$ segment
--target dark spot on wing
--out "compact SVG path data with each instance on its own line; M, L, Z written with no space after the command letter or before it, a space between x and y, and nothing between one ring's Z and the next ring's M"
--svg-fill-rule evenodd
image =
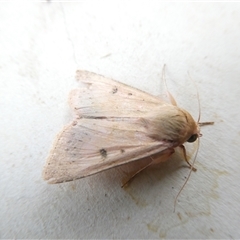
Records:
M132 93L128 93L128 95L132 95Z
M73 121L72 123L72 127L73 126L77 125L78 122L77 121ZM75 109L77 110L76 107Z
M103 158L106 158L107 156L107 151L103 148L99 150L100 153Z
M126 151L123 149L120 150L122 154L123 153Z
M118 89L115 85L112 90L113 95L114 94L117 93Z

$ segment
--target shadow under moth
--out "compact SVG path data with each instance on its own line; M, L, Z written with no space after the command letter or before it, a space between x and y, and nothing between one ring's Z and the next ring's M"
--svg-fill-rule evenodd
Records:
M132 177L150 165L165 161L173 154L176 147L181 147L186 161L192 170L194 169L188 161L186 156L186 152L183 144L186 142L194 142L201 136L199 119L197 123L190 114L185 110L177 106L173 97L170 104L157 97L119 82L91 72L78 70L76 74L77 79L84 86L70 91L69 102L70 106L75 114L75 119L63 128L56 138L43 170L43 178L50 183L58 183L70 181L85 177L117 166L148 157L152 160L145 166L137 171ZM154 159L153 154L158 154L158 158Z

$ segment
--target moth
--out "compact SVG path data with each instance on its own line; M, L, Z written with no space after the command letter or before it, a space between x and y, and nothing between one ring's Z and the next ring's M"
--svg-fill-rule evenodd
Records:
M137 171L135 175L150 165L166 160L173 154L176 147L182 147L185 159L192 169L193 169L186 156L186 152L183 144L186 142L195 142L201 135L200 130L200 126L187 111L177 106L174 100L170 104L157 97L119 82L91 72L78 70L76 74L77 79L84 86L71 91L69 97L69 104L74 112L75 116L74 120L63 128L56 138L43 170L43 178L50 183L60 183L74 180L89 176L114 167L148 157L150 159L145 166ZM158 154L158 158L153 158L154 154Z

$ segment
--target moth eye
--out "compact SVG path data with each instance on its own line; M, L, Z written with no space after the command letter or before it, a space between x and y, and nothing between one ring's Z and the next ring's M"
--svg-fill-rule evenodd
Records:
M194 134L186 141L188 142L192 142L196 141L197 137L198 139L198 134Z

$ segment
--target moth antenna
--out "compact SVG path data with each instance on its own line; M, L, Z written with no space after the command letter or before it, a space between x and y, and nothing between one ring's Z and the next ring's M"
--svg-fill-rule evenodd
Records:
M164 82L165 87L167 92L168 97L172 105L177 106L177 102L176 101L172 95L168 90L168 87L167 86L165 74L166 64L164 64L162 71L162 79Z
M192 81L193 82L196 89L198 101L198 104L199 114L197 122L199 126L212 125L215 123L213 122L199 122L201 117L201 107L199 94L198 87L195 81L193 80L195 79L192 79L188 71L188 75L189 77Z
M192 171L193 171L197 170L194 168L195 161L198 153L200 143L200 139L198 137L198 144L195 156L194 155L194 159L191 166L190 167L190 171L183 185L177 195L174 202L174 212L175 212L177 201L177 200L183 189L187 183L191 175Z
M198 109L199 113L197 123L199 123L201 115L201 107L199 94L198 87L196 83L196 81L194 81L191 77L189 72L188 71L188 75L192 82L193 82L196 89L198 102Z
M213 122L199 122L199 124L198 122L199 126L212 125L215 123Z

